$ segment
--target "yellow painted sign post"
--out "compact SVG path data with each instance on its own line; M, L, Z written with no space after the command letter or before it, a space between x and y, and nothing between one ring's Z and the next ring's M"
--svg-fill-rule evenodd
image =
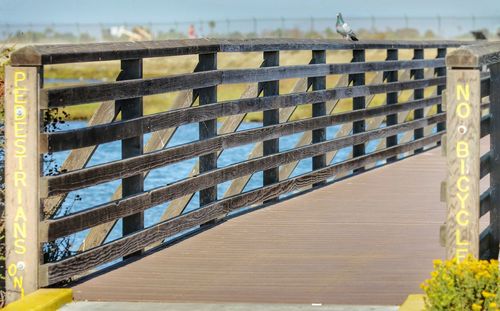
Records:
M452 69L448 71L447 94L447 139L446 148L448 173L447 182L446 255L448 259L456 259L460 261L464 259L470 254L477 258L479 254L479 208L480 152L479 148L480 136L480 71L475 69Z
M5 156L6 212L6 278L7 302L12 302L38 289L38 269L40 257L40 246L38 242L38 225L40 220L39 199L39 193L40 161L38 149L39 124L38 93L40 81L39 71L37 67L7 67L5 74L5 125L6 137Z

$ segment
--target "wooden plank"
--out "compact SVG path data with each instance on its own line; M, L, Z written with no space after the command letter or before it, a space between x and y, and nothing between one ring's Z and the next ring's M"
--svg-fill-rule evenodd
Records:
M489 65L494 64L500 62L500 42L485 42L462 47L454 50L449 55L446 59L446 63L449 67L472 68L478 68L485 65Z
M68 172L84 168L87 164L97 148L97 146L91 146L72 150L61 166L60 172ZM112 101L102 103L88 122L90 126L99 124L103 124L111 122L115 119L118 112L115 108L115 103ZM57 212L67 196L65 194L61 194L45 198L42 203L44 214L48 219Z
M101 245L108 235L116 222L110 222L91 229L83 241L79 248L80 251ZM144 152L147 153L163 148L169 142L176 130L176 128L170 128L153 133L144 148ZM192 92L182 91L176 98L171 108L173 109L177 108L188 107L194 103L193 95ZM121 197L121 184L115 191L111 199L115 200ZM148 175L145 172L145 177Z
M217 136L217 118L203 121L199 123L199 139L204 140L212 138ZM195 90L192 92L198 92L199 96L199 105L201 106L217 102L217 86L214 86ZM217 168L217 152L206 154L199 157L199 170L200 174L213 170ZM209 54L199 54L199 65L200 63L199 71L209 71L217 69L217 53L213 53ZM217 185L213 185L213 186L200 190L200 207L217 200Z
M420 107L428 107L440 102L440 97L431 97L429 98L390 106L384 105L376 107L306 119L279 124L245 130L224 134L204 140L177 146L131 158L93 166L85 169L44 177L47 185L46 195L54 195L75 190L120 178L125 178L160 167L195 157L222 151L226 149L270 139L274 139L284 136L334 125L361 120L371 117L384 116L388 113L395 113Z
M424 71L420 69L412 69L413 74L413 78L416 80L424 79ZM414 100L420 99L424 98L424 88L414 89L414 94L413 96ZM413 59L415 60L424 58L424 49L415 49ZM415 109L413 115L414 119L419 119L424 117L424 109ZM424 136L424 130L425 129L422 128L414 130L414 140L418 139ZM418 153L423 151L423 149L419 150L414 151Z
M143 116L143 101L142 97L138 97L116 101L116 105L121 109L121 114L122 120L127 120ZM131 158L143 154L143 135L138 135L121 141L121 152L122 159ZM121 70L123 74L120 78L124 80L137 79L142 78L143 72L143 66L142 59L134 59L130 60L121 60ZM144 175L139 173L122 179L122 197L130 196L144 191ZM122 235L125 236L144 228L144 213L140 212L135 214L130 214L122 219ZM124 258L141 255L143 250L139 250Z
M276 50L350 50L356 48L370 49L403 48L428 48L455 47L472 43L465 41L446 41L442 40L422 41L410 41L366 40L355 42L347 42L343 40L317 39L248 39L244 40L204 39L174 40L130 42L119 42L80 44L39 45L23 47L12 54L12 65L37 65L114 60L196 54L220 52L250 52Z
M230 219L226 222L152 253L142 259L94 276L72 286L76 301L150 301L240 303L288 303L310 305L312 301L322 302L324 306L328 304L400 305L410 293L419 291L421 281L429 277L433 259L443 258L443 249L439 246L438 235L440 220L444 219L445 210L439 200L439 183L445 171L445 159L441 157L439 149L435 148L420 155L327 186L264 208ZM125 282L132 274L135 282ZM389 197L382 194L392 191L394 195ZM312 306L312 310L323 308Z
M216 185L235 178L247 175L276 166L299 160L333 150L337 150L358 143L365 143L371 140L383 138L424 125L432 125L445 119L445 115L442 113L428 118L399 124L370 131L356 134L305 146L279 153L275 153L206 172L191 178L186 179L139 194L133 197L119 200L56 219L47 221L43 225L47 227L48 237L41 236L42 239L53 240L59 237L71 234L85 229L138 211L142 211L152 206L190 194L200 190L205 186Z
M265 186L279 182L279 165L265 170L263 170L263 186ZM272 110L265 110L263 113L263 126L265 127L279 124L279 109L274 109ZM279 137L263 141L263 156L279 153ZM279 80L262 83L263 93L263 97L279 95ZM266 51L263 56L264 60L264 67L272 67L279 66L279 51Z
M312 104L312 116L315 117L322 116L326 115L326 102L320 102ZM322 142L326 140L326 128L320 128L312 131L312 144ZM326 76L317 77L311 78L312 88L313 91L326 89ZM320 154L312 158L312 170L320 169L326 166L326 154ZM326 50L316 50L312 52L312 63L315 64L326 63ZM326 181L321 182L313 185L313 187L324 185Z
M41 167L38 149L38 136L40 128L40 115L38 107L38 92L43 82L42 73L42 68L34 67L13 67L7 66L5 73L5 185L6 189L5 208L6 274L5 272L6 299L9 303L35 291L39 288L38 275L38 269L40 261L40 245L38 239L38 226L40 221L39 196L39 180L41 173Z
M48 284L52 284L66 279L74 275L79 274L104 263L123 256L140 248L144 245L156 242L195 226L209 221L238 208L251 205L262 200L268 200L281 194L289 192L323 180L342 171L352 170L370 163L384 159L395 153L407 152L416 148L434 143L440 139L440 135L434 135L420 140L396 146L333 165L293 178L235 196L214 202L204 207L185 214L170 220L165 221L128 236L68 258L58 262L45 264L39 267L49 275Z
M372 71L412 69L444 66L444 59L434 59L430 60L416 60L394 61L349 63L341 64L325 64L265 67L253 69L238 69L216 70L174 75L164 77L100 83L80 86L54 88L41 90L41 107L60 107L109 100L117 100L177 91L209 87L221 84L232 84L266 82L284 79L310 77L337 74L360 73Z
M385 116L380 116L367 119L366 124L367 129L373 129L378 128L382 125L385 120ZM410 115L410 111L404 111L398 113L398 122L404 122L408 120L408 116ZM413 91L414 90L410 90L410 95L402 99L401 92L398 92L398 103L412 101ZM339 130L338 135L348 135L351 130L353 126L347 127L347 123ZM401 72L403 73L398 77L400 81L406 81L410 79L410 70ZM406 132L400 142L407 142L411 140L410 137L412 133ZM381 140L375 149L376 150L380 150L386 147L385 145L385 141ZM335 150L334 152L327 154L327 161L332 161L336 154ZM372 101L374 96L370 96L366 98L369 106ZM431 77L431 70L427 69L425 75ZM341 175L336 176L337 180L338 179L345 177L344 173L339 174ZM352 157L352 150L348 157ZM386 105L385 101L382 105ZM432 94L431 97L435 95L436 94Z
M364 96L353 96L353 104L352 109L355 110L365 109L366 102L364 101L366 100ZM354 74L349 77L353 82L353 86L361 86L365 85L365 76L364 72L359 74ZM353 122L353 134L361 133L365 131L365 120L359 120ZM365 144L359 144L352 147L353 158L361 156L365 154ZM353 62L365 62L365 50L353 50ZM355 173L361 172L365 169L363 167L356 169Z
M64 161L60 170L62 172L66 172L80 169L85 167L90 160L95 151L98 146L91 146L78 149L73 149ZM115 105L115 101L109 101L101 103L86 125L91 126L110 123L115 120L121 109L119 106ZM49 218L59 210L66 197L66 194L61 194L42 200L42 206L44 213L46 219ZM43 152L46 146L40 146L40 151ZM121 71L115 80L120 80ZM44 134L40 134L42 137Z
M299 162L295 161L281 167L280 172L280 179L282 180L288 178L292 173L295 168ZM295 147L303 146L311 143L313 137L306 131L300 138L296 144ZM327 101L326 104L327 114L332 114L337 106L340 100L334 100L332 101ZM349 83L349 75L343 75L338 81L336 87L346 87ZM328 160L329 153L327 153L326 158L326 163L332 162ZM377 77L382 76L379 74L377 74L373 81L377 81ZM339 137L343 135L338 135L335 137ZM346 126L345 123L342 128ZM339 132L343 131L341 129Z
M274 109L304 104L314 103L358 96L364 96L438 85L445 83L445 77L412 81L405 81L388 83L335 88L331 89L282 95L269 98L250 98L210 104L202 106L175 110L137 118L130 120L114 122L109 124L93 126L79 129L50 133L46 133L49 149L53 152L85 147L131 137L135 135L147 133L192 122L208 120L216 116L220 117L257 111L270 108Z
M386 105L394 105L398 103L398 92L390 92L392 93L387 93L386 98ZM398 71L386 71L387 75L386 82L394 82L398 81ZM389 114L386 118L386 122L387 126L393 125L398 123L398 114ZM398 60L398 49L387 49L387 60ZM398 144L398 140L397 135L386 137L386 146L390 147ZM390 163L396 161L398 157L392 157L387 159L387 162Z
M490 113L491 117L490 128L490 150L491 154L490 175L491 202L490 209L490 218L491 238L489 248L491 256L490 258L497 258L499 253L500 235L500 207L499 205L500 199L500 125L499 121L500 117L500 61L495 64L490 66L491 79L490 80Z
M246 175L248 176L243 176L232 181L232 182L224 194L224 197L228 197L242 192L244 188L247 184L251 177L251 175ZM289 121L296 110L297 106L293 106L289 107L285 107L280 109L280 122L285 123ZM290 94L291 93L306 92L309 88L309 84L307 79L299 79L295 84ZM257 142L252 150L249 154L247 158L250 159L262 156L262 142ZM280 180L285 179L281 174L282 167L280 170ZM307 136L307 133L302 134Z
M480 196L479 187L480 164L479 151L480 129L480 74L478 70L449 69L448 73L447 94L447 111L457 112L447 114L447 169L448 173L447 180L447 195L446 246L446 258L462 261L469 253L477 258L479 254L479 200Z
M435 75L439 77L444 76L446 76L446 67L437 67L439 68L435 68ZM446 56L447 49L445 48L438 48L437 51L437 58L445 58ZM437 125L437 130L438 132L443 131L446 129L446 122ZM445 85L439 85L441 86L437 86L437 95L441 95L445 89ZM442 104L438 104L437 107L437 113L439 113L443 112L443 109Z

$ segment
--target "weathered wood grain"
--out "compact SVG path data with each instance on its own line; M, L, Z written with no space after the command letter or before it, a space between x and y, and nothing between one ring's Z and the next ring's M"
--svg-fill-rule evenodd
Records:
M115 221L110 223L104 224L91 229L78 249L82 250L95 247L102 244L115 224ZM147 153L163 148L169 142L176 130L176 128L171 128L163 130L153 133L144 148L144 152ZM172 105L172 109L191 106L194 102L192 91L182 91L176 98ZM110 199L115 200L121 197L121 193L122 189L120 184ZM147 176L147 171L144 175Z
M390 92L392 93L387 93L386 98L386 105L393 105L398 103L398 92ZM386 79L387 82L394 82L398 81L398 71L387 71L386 74L387 78ZM398 114L389 114L386 118L386 123L388 126L393 125L398 123ZM388 49L387 52L387 60L398 60L398 49ZM397 135L393 136L386 137L386 146L389 147L399 144L398 143ZM398 157L392 157L387 159L388 163L396 161Z
M122 120L127 120L143 116L143 97L138 97L115 101L116 105L121 111L121 116ZM136 156L140 156L143 152L143 137L141 133L136 133L137 136L127 138L121 141L121 155L122 159L131 158ZM143 64L142 59L134 59L130 60L121 60L121 80L140 79L143 75ZM140 173L139 174L128 176L122 179L122 197L126 197L144 191L144 175ZM122 235L125 236L144 228L144 213L140 212L135 214L130 214L122 219ZM130 254L125 259L132 256L137 256L142 254L142 249Z
M490 66L490 71L491 75L490 82L490 116L490 150L491 154L490 173L491 204L490 207L490 221L491 237L489 247L491 258L497 258L499 253L500 235L500 151L500 60L497 60L496 64ZM500 51L500 47L497 43L497 52Z
M216 70L175 75L164 77L101 83L79 86L54 88L41 90L40 98L42 107L59 107L110 100L124 99L177 91L209 87L221 84L256 83L284 79L310 77L337 74L361 73L371 71L412 69L434 67L441 67L444 63L444 59L432 59L428 60L415 60L353 63L337 64L322 64L266 67L251 69L238 69Z
M84 272L94 267L123 256L147 245L166 238L182 231L207 222L238 208L275 197L283 193L287 193L325 179L341 171L352 170L372 162L384 159L395 153L407 152L436 142L440 139L441 135L434 135L419 140L385 149L380 151L336 164L293 178L215 202L204 207L158 224L128 236L68 258L58 262L45 264L41 266L42 273L48 276L46 285L55 283L66 279L71 276Z
M480 166L479 148L480 132L480 75L479 70L459 70L453 69L448 71L447 94L447 111L457 112L447 114L447 169L448 173L447 180L448 187L447 191L446 254L448 259L464 260L469 253L477 258L479 254L479 217L480 195L479 188Z
M446 76L446 67L437 67L439 68L435 68L435 75L439 77L444 76ZM445 48L438 48L436 57L439 58L444 58L446 57L447 49ZM445 130L446 122L437 125L437 130L438 132L443 131ZM444 91L445 87L444 85L440 86L437 86L437 95L442 95L443 91ZM439 113L443 112L443 109L442 104L438 104L437 107L437 113Z
M201 141L213 138L217 136L217 118L201 121L198 126L199 130L199 140ZM199 96L199 105L202 106L212 103L217 102L217 86L212 86L210 87L193 90L193 92L197 92ZM217 168L217 152L210 153L205 153L199 157L199 170L200 174L213 170ZM217 70L217 53L212 53L208 54L199 54L199 72ZM203 206L217 200L217 184L201 189L199 193L200 197L200 206Z
M364 96L353 96L353 102L352 107L353 111L357 110L364 109L366 104ZM354 87L359 86L365 85L365 73L360 73L358 74L354 74L350 76ZM365 62L365 50L356 49L352 51L353 56L352 63L361 62ZM354 134L361 133L365 131L365 119L361 120L355 121L354 120L352 133ZM352 145L352 150L353 158L361 156L365 154L365 144ZM364 167L360 167L354 172L362 172L364 169Z
M430 107L440 102L440 97L432 97L389 106L385 105L376 107L301 120L234 132L221 135L207 139L152 152L132 158L116 161L58 175L45 177L48 195L54 195L121 178L125 178L173 163L199 156L221 151L225 149L270 139L274 139L284 136L348 122L352 122L370 117L384 116L389 113L396 113L420 107Z
M38 108L38 92L43 82L43 69L38 67L13 67L7 66L5 72L5 207L5 287L7 304L35 291L39 288L38 270L41 257L38 231L40 219L39 197L41 166L38 150L38 135L40 127L40 112Z
M12 64L29 66L51 64L129 59L156 57L222 52L244 52L278 50L348 50L356 48L373 49L399 48L403 49L416 48L431 48L454 47L471 43L464 41L410 41L366 40L355 42L348 42L344 40L316 39L274 39L249 39L243 40L205 39L173 40L130 42L119 42L80 44L41 45L29 46L16 50L12 55Z
M468 46L464 46L454 50L447 56L446 60L446 64L448 67L467 68L478 68L484 65L489 65L494 64L500 62L500 42L486 42L482 43L479 43Z
M424 71L421 69L413 69L412 72L413 78L416 80L424 79ZM413 99L415 100L419 99L424 98L424 88L414 89ZM415 60L424 59L424 49L415 49L413 59ZM424 109L415 109L413 115L414 119L419 119L424 117ZM424 130L425 129L422 128L414 130L414 139L418 139L424 136ZM423 151L423 149L414 151L417 153Z
M371 140L383 138L424 125L432 125L445 119L445 115L442 113L426 119L422 119L351 135L309 145L287 151L272 154L202 173L194 177L182 180L163 187L159 187L132 197L122 199L56 219L47 221L45 225L48 229L47 239L50 240L76 232L138 211L142 211L152 206L196 192L207 186L213 186L232 179L284 164L320 154L333 150L337 150L358 143L365 143Z
M415 81L405 81L346 87L282 95L278 96L243 99L211 104L161 113L155 115L140 117L133 120L120 121L102 125L97 125L80 129L70 130L46 134L50 152L54 152L90 146L127 138L134 135L147 133L192 122L198 122L211 119L218 114L219 117L270 109L289 107L297 105L330 101L343 98L360 97L390 92L440 85L445 82L445 77L432 78Z
M316 77L310 78L310 83L311 81L313 91L326 89L326 79L325 75L320 77ZM326 102L320 102L312 104L312 116L315 117L322 116L326 115ZM326 140L326 128L320 128L312 131L312 144L324 141ZM326 154L320 154L312 158L312 171L326 166ZM312 63L317 64L326 63L326 50L317 50L312 52ZM327 181L325 181L312 185L314 187L322 185Z
M263 169L263 186L269 185L279 181L279 165L277 166ZM279 124L279 109L263 110L263 127L270 126ZM263 140L263 156L279 153L279 137ZM275 96L279 95L279 80L275 80L262 83L263 95L264 97L271 96ZM263 53L264 63L264 67L275 67L279 66L279 51L267 51Z

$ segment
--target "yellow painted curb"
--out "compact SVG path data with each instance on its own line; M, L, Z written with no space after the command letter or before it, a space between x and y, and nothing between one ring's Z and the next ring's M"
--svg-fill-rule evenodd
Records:
M409 295L405 302L400 306L399 310L402 311L421 311L425 310L425 306L424 297L426 295L420 294L412 294L414 295Z
M1 310L3 311L54 311L58 309L64 305L72 301L72 289L40 289L35 292L28 295L21 299L11 303Z

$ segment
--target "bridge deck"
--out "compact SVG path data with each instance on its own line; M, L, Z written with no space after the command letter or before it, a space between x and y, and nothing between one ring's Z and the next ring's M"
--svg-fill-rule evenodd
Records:
M401 304L408 294L420 292L419 284L427 278L432 267L432 259L443 257L445 251L439 246L438 234L445 215L445 206L439 200L440 182L444 179L445 162L439 148L388 166L382 167L309 193L230 220L200 234L129 264L74 286L75 298L80 300L127 301L288 303L359 304L386 305Z

